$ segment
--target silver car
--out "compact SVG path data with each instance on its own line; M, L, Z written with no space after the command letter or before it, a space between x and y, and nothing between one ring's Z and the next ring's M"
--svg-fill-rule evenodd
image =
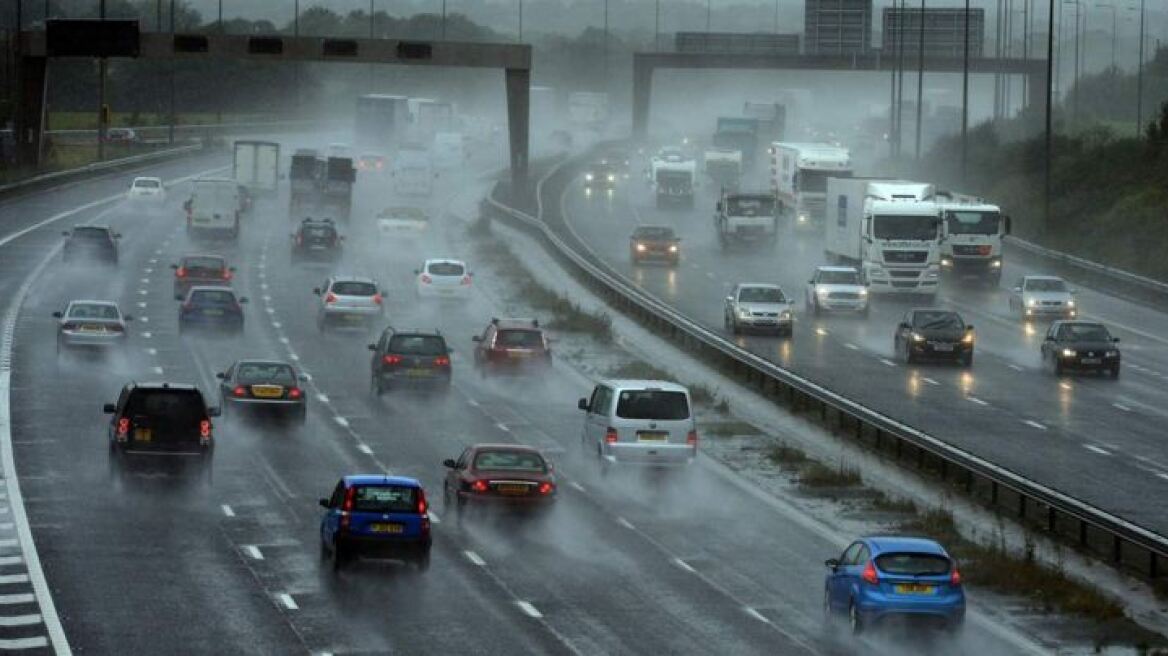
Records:
M1012 313L1017 313L1022 320L1046 317L1073 319L1077 317L1079 309L1074 298L1074 290L1068 287L1065 281L1059 277L1034 275L1021 278L1012 289L1009 299L1009 306Z
M793 333L794 316L791 303L778 285L762 283L740 283L734 287L730 295L725 298L724 311L724 325L734 336L748 330L772 332L790 337Z
M692 461L697 452L698 435L691 407L690 394L684 386L666 381L613 379L602 381L596 385L590 397L579 399L578 408L586 412L582 440L586 449L596 453L603 469L612 463L625 462L655 465L684 465Z
M853 312L867 316L869 308L869 293L867 287L863 282L860 273L854 267L818 266L806 289L805 300L806 307L816 316L824 312Z
M377 281L371 278L356 276L332 276L327 279L322 286L312 290L320 299L317 318L318 329L324 331L330 324L339 325L348 325L369 328L384 317L384 300L385 292L379 288Z
M127 340L126 322L132 320L131 316L122 314L117 304L111 301L93 300L75 300L68 303L64 310L52 313L54 318L58 319L57 342L57 353L66 348L92 348L101 349L123 347Z

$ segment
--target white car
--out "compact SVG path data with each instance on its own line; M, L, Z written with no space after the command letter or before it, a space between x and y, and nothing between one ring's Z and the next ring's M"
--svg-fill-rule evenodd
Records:
M792 337L794 320L791 302L778 285L763 283L740 283L734 287L730 295L726 297L724 309L724 327L736 336L746 330L765 331Z
M384 237L396 236L400 237L419 236L425 233L428 229L429 219L428 213L422 208L407 206L389 207L378 213L377 220L379 236Z
M337 275L328 277L322 286L314 289L313 293L320 298L317 317L317 329L322 332L331 325L346 325L364 328L373 328L375 323L384 317L384 299L385 293L374 279L366 277Z
M805 299L807 309L816 315L826 312L844 311L859 313L867 317L869 309L869 293L858 270L853 267L827 266L818 266L807 285Z
M127 199L132 202L137 201L150 202L159 205L164 204L166 199L166 193L164 185L161 179L157 177L135 177L126 193Z
M1012 289L1008 302L1012 313L1016 313L1024 320L1041 317L1053 317L1071 319L1078 317L1078 309L1074 296L1074 290L1069 287L1063 279L1053 276L1030 275L1020 278Z
M415 270L417 295L421 297L460 298L466 297L469 293L471 288L473 275L463 261L450 259L430 259L425 261L420 269Z

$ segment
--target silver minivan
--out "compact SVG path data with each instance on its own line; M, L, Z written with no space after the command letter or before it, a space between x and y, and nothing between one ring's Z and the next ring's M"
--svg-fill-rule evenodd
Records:
M689 463L696 456L698 438L689 391L684 386L666 381L617 379L602 381L596 385L590 398L578 400L578 408L587 412L582 437L585 448L596 453L603 463L628 462L655 465L680 465Z

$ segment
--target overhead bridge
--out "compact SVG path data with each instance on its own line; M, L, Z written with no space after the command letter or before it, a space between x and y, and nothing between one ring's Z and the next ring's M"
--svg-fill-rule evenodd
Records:
M139 33L137 21L50 20L45 31L21 31L17 47L20 91L16 125L19 136L17 154L21 163L40 165L47 63L52 58L97 58L120 57L160 60L212 60L299 61L503 69L507 104L512 182L520 189L527 179L529 148L529 103L532 47L524 44L479 43L444 41L258 35Z

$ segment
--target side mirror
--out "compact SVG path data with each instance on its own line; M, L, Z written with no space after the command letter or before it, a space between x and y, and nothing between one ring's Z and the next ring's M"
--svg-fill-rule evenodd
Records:
M825 566L833 570L837 570L840 564L838 560L834 558L825 561Z
M122 237L121 233L113 233L112 238L115 239L119 239Z
M716 211L720 212L723 211L723 205L720 201L716 203Z
M319 500L318 498L318 503L322 508L329 509L330 507L329 500L324 498L320 498Z
M1008 215L1003 215L1004 223L1004 234L1009 235L1012 231L1012 218Z
M443 461L443 465L448 468L453 469L457 469L457 462L453 459L448 458Z
M969 332L973 332L974 330L974 326L970 324L968 325L966 325L966 331Z
M241 297L237 300L239 304L245 304L249 303L249 301L248 297Z
M216 378L221 380L225 380L226 376L225 372L217 372L215 375Z
M725 299L725 301L729 303L733 303L734 299L734 297L732 296L726 296Z
M62 318L63 316L63 312L59 311L54 311L51 315L55 318Z
M130 322L134 320L134 317L131 315L123 315L122 319L126 322Z
M1045 336L1043 341L1046 342L1051 342L1056 341L1054 337L1050 335L1046 335L1048 336Z
M1068 288L1068 293L1072 295L1076 295L1078 292L1078 290L1074 288Z
M580 398L578 401L578 410L590 411L590 405L588 399L584 398Z
M184 300L184 298L182 295L178 295L176 294L174 298L175 298L176 301L180 301L180 302Z
M179 267L179 265L177 264L170 264L170 268L173 270L177 270Z
M475 342L481 342L483 338L479 335L474 335L476 336L472 336L472 341Z
M389 295L387 290L383 289L382 289L378 292L384 297L385 297Z
M815 280L813 279L809 280L808 279L808 284L813 285L815 284Z
M68 231L62 231L62 236L68 237L70 236L70 232Z
M1022 292L1022 288L1020 287L1015 287L1011 290L1015 293L1020 293Z
M112 414L116 412L116 408L115 404L109 403L103 404L103 413L108 414Z
M1121 341L1119 337L1112 337L1111 340L1114 343L1118 343Z
M414 269L416 270L413 270L414 275L418 275L421 273L419 269Z
M228 271L232 272L236 272L236 268L232 266L230 266L229 268L228 266Z
M213 417L220 417L222 413L220 406L212 406L208 408L208 416Z
M376 351L377 349L377 345L372 343L371 343L367 345L368 350L372 351Z
M319 296L321 293L321 289L319 288L313 288L313 294Z

